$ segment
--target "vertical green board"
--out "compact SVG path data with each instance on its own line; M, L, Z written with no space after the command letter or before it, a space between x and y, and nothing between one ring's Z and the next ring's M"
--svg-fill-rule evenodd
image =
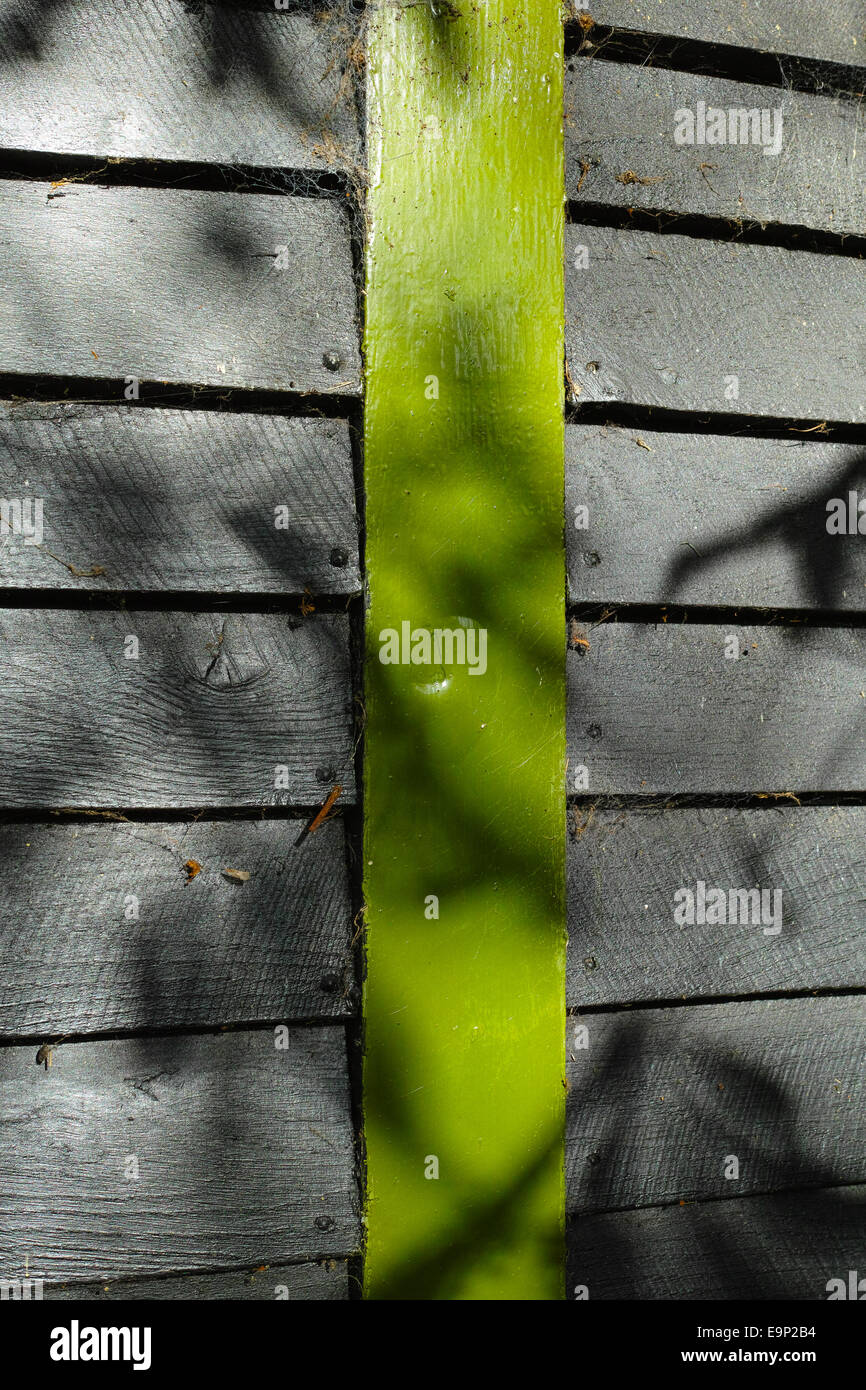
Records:
M365 1295L377 1299L554 1299L563 1297L565 650L563 527L563 301L562 30L558 0L458 0L371 8L368 45L368 201L365 447L368 574L364 874L367 928L365 999L364 1123L367 1169Z

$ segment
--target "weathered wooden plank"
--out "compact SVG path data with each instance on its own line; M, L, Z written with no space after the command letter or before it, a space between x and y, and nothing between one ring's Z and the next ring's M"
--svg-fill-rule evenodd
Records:
M341 781L347 801L353 798L348 620L344 618L139 612L7 611L0 610L0 807L199 807L319 804L334 781Z
M789 990L858 987L866 983L866 807L796 807L783 803L770 810L715 809L643 811L574 809L568 856L569 942L567 996L569 1007ZM723 922L708 924L690 912L683 888L698 896L698 883L723 889L727 902ZM766 889L769 896L741 911L730 890Z
M53 190L39 181L0 183L0 252L4 266L0 301L0 367L1 371L120 379L119 400L125 378L252 388L358 392L359 354L348 223L340 204L333 201L261 195L121 187L106 189L73 184ZM279 247L285 248L286 269L279 269Z
M0 826L0 970L0 1036L65 1035L342 1016L349 1014L351 914L342 825L329 823L296 847L298 821L242 821L182 824L74 824L16 823ZM227 867L250 873L242 885L223 876ZM201 866L190 883L184 865L191 861Z
M32 1046L0 1049L0 1251L3 1270L56 1281L109 1280L116 1277L282 1263L350 1253L358 1238L345 1040L342 1028L290 1030L286 1047L277 1048L273 1031L68 1044L57 1050L50 1071L35 1065Z
M0 586L180 591L351 593L360 589L352 462L348 428L345 421L108 406L0 404L0 485L4 499L40 499L44 541L8 533L0 547Z
M850 491L866 497L866 451L862 447L806 442L793 435L784 440L667 433L574 425L566 430L566 536L569 593L573 602L672 603L862 611L866 605L866 548L860 535L828 533L828 523L836 527L834 498L843 503L847 517Z
M819 1188L866 1179L866 1108L863 1103L864 1007L863 996L829 996L620 1012L569 1020L569 1092L566 1149L567 1198L569 1213L745 1195L787 1188Z
M0 51L3 55L3 81L0 90L0 145L11 148L90 155L309 168L343 166L356 160L358 139L348 60L352 32L347 12L291 14L212 3L193 6L177 0L153 0L144 7L136 0L64 0L63 4L46 6L31 0L4 0L0 8Z
M813 1192L779 1193L740 1200L717 1201L679 1206L578 1216L568 1224L568 1296L591 1299L719 1300L827 1300L829 1281L837 1277L848 1283L848 1270L861 1268L866 1228L866 1188L857 1186Z
M861 629L742 627L736 625L603 623L588 630L589 647L572 647L567 657L570 789L617 794L837 791L866 789L866 741L863 736L866 702L864 668L866 633Z
M819 12L781 0L706 0L697 6L693 0L568 0L570 16L587 11L597 24L619 27L639 32L673 36L841 63L862 65L866 35L866 20L860 0L823 0Z
M348 1299L348 1269L344 1260L331 1260L318 1263L261 1266L212 1274L195 1273L151 1279L113 1281L106 1284L48 1284L44 1289L45 1301L71 1300L76 1301L174 1301L197 1300L266 1301L279 1300L344 1301Z
M566 185L569 198L622 206L802 226L829 232L862 234L866 228L863 187L866 164L862 147L866 124L861 102L752 85L663 69L575 58L566 73ZM706 144L704 117L712 110L725 112L724 143ZM738 116L731 126L729 111L766 112L747 126L744 141ZM692 126L677 112L691 112Z
M661 234L585 226L566 227L566 338L568 363L579 401L619 401L677 409L859 422L866 418L862 381L863 344L861 323L866 267L859 259Z

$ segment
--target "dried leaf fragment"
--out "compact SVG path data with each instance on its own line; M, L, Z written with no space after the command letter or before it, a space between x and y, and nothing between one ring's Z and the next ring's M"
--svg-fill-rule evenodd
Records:
M647 186L663 181L664 176L648 177L642 177L632 170L627 170L615 176L617 181L624 185L637 184Z
M248 881L251 875L248 871L239 870L231 868L225 868L221 871L225 877L236 883L244 883Z

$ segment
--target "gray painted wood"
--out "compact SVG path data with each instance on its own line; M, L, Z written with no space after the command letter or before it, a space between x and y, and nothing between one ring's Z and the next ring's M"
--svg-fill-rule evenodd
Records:
M762 87L662 69L576 58L568 62L566 73L566 185L569 198L618 206L803 226L829 232L862 234L866 228L866 203L863 196L866 160L863 147L866 123L861 102ZM767 116L767 133L778 153L766 153L758 143L676 143L677 110L698 111L699 101L708 109L778 112ZM634 173L646 184L623 178ZM779 143L776 147L774 133L778 119Z
M570 1007L687 998L863 986L866 972L866 807L799 807L783 802L768 810L719 809L638 811L573 808L567 860L569 942L566 998ZM739 911L723 924L677 924L678 891L687 888L696 895L698 882L725 890L761 888L769 892L762 914L750 906L744 922Z
M333 1260L320 1263L274 1265L209 1274L196 1273L152 1279L114 1281L106 1284L55 1284L44 1287L44 1300L49 1301L67 1300L80 1301L182 1301L197 1300L266 1301L302 1300L311 1301L346 1301L348 1297L348 1274L346 1261Z
M121 187L106 189L74 183L52 190L47 182L7 181L0 184L0 253L3 265L3 293L0 297L0 371L109 378L119 382L118 399L122 400L125 378L229 387L359 392L359 357L354 288L347 218L339 202L265 195ZM288 247L288 268L276 268L278 247ZM334 353L337 369L326 368L322 356Z
M590 648L570 648L567 658L567 723L570 764L568 788L593 794L837 792L866 790L866 633L861 629L747 627L692 623L651 625L609 622L587 629ZM724 656L729 639L738 639L739 659ZM586 786L577 787L580 766L587 769Z
M341 1256L353 1251L358 1241L352 1135L344 1033L340 1027L291 1030L286 1048L277 1050L273 1031L68 1044L57 1049L50 1071L35 1064L32 1046L0 1049L0 1149L3 1179L0 1195L0 1266L6 1271L24 1270L50 1281L88 1281L190 1270L203 1271ZM127 1177L130 1157L137 1159L139 1178Z
M860 611L866 608L866 549L861 535L828 534L828 502L839 498L847 505L851 490L866 498L866 448L815 442L793 435L784 440L671 433L576 425L566 428L566 538L569 594L572 602L633 603L673 603Z
M834 1278L848 1279L848 1270L862 1268L862 1253L866 1236L866 1188L859 1186L813 1192L778 1193L767 1196L578 1217L569 1223L567 1297L574 1300L579 1284L586 1288L589 1299L718 1300L826 1300L828 1282Z
M863 1095L865 1006L863 996L829 997L677 1007L570 1018L567 1033L569 1091L566 1136L567 1205L570 1212L640 1207L798 1188L818 1188L866 1180L866 1108ZM725 1179L726 1163L731 1155L739 1160L739 1177ZM587 1029L588 1047L576 1047L575 1027Z
M349 1014L351 912L342 823L325 824L296 848L299 821L272 820L145 824L97 821L85 824L17 823L0 825L0 977L0 1036L17 1037L117 1032L343 1016ZM250 878L241 885L224 877L225 867L248 872ZM183 866L189 860L201 867L191 882Z
M330 16L251 9L222 4L189 5L174 0L67 0L48 4L27 0L4 0L0 8L0 142L4 147L89 155L310 168L340 166L357 159L357 126L352 102L351 75L346 76L348 46L353 36L347 12L333 11Z
M0 404L0 492L4 498L42 498L44 541L37 546L9 533L0 545L0 587L303 593L343 594L359 591L357 529L349 432L345 421L110 406Z
M568 13L589 12L597 24L619 27L640 32L666 35L862 66L866 41L866 18L860 0L823 0L819 10L781 0L706 0L698 6L691 0L568 0Z
M866 280L866 266L858 259L678 236L577 225L566 227L566 349L578 406L586 401L619 401L674 409L859 422L866 418L862 388L863 350L861 318Z
M334 782L342 782L346 802L353 798L348 621L344 618L134 612L0 611L0 807L187 807L319 805ZM127 659L128 636L138 639L138 659Z

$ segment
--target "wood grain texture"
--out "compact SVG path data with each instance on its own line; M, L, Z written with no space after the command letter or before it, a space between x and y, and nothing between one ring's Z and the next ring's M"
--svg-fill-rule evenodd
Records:
M195 1273L151 1279L113 1281L106 1284L49 1284L44 1289L45 1301L185 1301L196 1300L265 1301L301 1300L310 1301L346 1301L348 1297L348 1269L344 1260L331 1260L320 1263L260 1266L211 1274Z
M4 0L0 8L0 146L89 155L305 168L339 167L357 159L358 134L346 57L353 34L345 12L288 14L215 3L193 6L178 0L70 0L46 4L28 0Z
M792 1188L817 1188L864 1181L866 1174L866 1108L863 1103L864 1003L862 995L733 1003L603 1014L570 1020L567 1039L569 1091L566 1140L567 1205L569 1213L737 1196ZM724 1178L727 1157L739 1159L739 1178ZM588 1047L576 1047L575 1026L588 1029Z
M828 534L828 502L836 498L847 503L851 489L866 497L866 448L806 441L794 435L782 440L657 432L577 425L566 429L566 539L569 595L573 602L632 603L672 603L859 611L866 609L866 547L861 536Z
M125 378L234 387L358 393L359 353L348 223L342 207L334 201L260 195L120 187L109 189L73 184L52 191L48 183L15 181L0 183L0 251L4 268L0 315L0 371L119 379L119 401ZM275 266L279 246L288 247L288 268ZM324 366L323 355L334 353L336 370Z
M351 912L342 824L326 824L296 848L297 821L201 822L175 824L77 824L13 823L0 826L0 973L4 982L0 1010L0 1036L53 1036L345 1016L349 1013ZM248 872L250 879L240 885L223 876L225 867ZM190 860L201 866L191 883L183 866Z
M866 807L795 807L783 802L768 810L713 809L644 811L574 809L568 856L569 943L567 997L569 1007L779 991L863 987L866 977ZM781 899L766 898L767 913L718 924L679 925L675 919L678 889L697 891L697 882L724 890L761 888L781 892ZM772 910L775 902L781 907L781 931Z
M203 807L319 804L335 781L342 781L345 801L353 800L348 622L344 617L130 613L0 609L0 807ZM138 638L138 659L126 659L128 636Z
M566 185L569 198L620 206L803 226L829 232L862 234L866 228L866 209L862 193L866 164L863 148L866 121L861 101L811 95L656 68L574 58L566 70ZM701 101L706 108L778 112L780 143L777 154L765 153L758 143L675 143L676 111L686 109L695 114ZM776 116L770 116L767 134L772 136ZM646 182L624 179L629 172Z
M866 418L866 406L861 388L863 353L861 318L866 268L858 259L662 234L577 225L566 227L566 348L578 401L620 401L674 409L859 422Z
M345 1040L342 1028L291 1030L287 1049L277 1050L273 1031L69 1044L57 1049L50 1071L35 1065L32 1046L0 1049L0 1150L4 1177L0 1199L0 1249L3 1271L29 1268L30 1276L53 1281L82 1281L280 1263L344 1255L356 1248L358 1236ZM138 1180L126 1177L130 1155L138 1159Z
M0 489L4 498L42 498L44 539L39 547L9 533L0 546L0 586L158 591L199 591L343 594L359 591L358 541L349 432L345 421L110 406L0 404Z
M864 676L866 633L862 629L743 627L735 625L606 623L588 628L589 648L571 648L567 658L568 704L567 715L571 790L618 794L837 791L866 790L866 680ZM725 657L726 643L737 637L741 657ZM579 766L587 768L587 786L577 787L573 779Z
M579 1216L569 1223L567 1296L573 1298L578 1284L587 1288L589 1299L718 1300L826 1300L828 1280L847 1277L850 1269L862 1268L862 1254L866 1232L866 1187L855 1186L650 1209Z
M580 10L588 11L597 24L619 27L639 32L673 36L841 63L862 65L866 31L866 18L860 0L825 0L818 11L783 0L706 0L698 6L691 0L585 0L568 0L568 14L574 16Z

